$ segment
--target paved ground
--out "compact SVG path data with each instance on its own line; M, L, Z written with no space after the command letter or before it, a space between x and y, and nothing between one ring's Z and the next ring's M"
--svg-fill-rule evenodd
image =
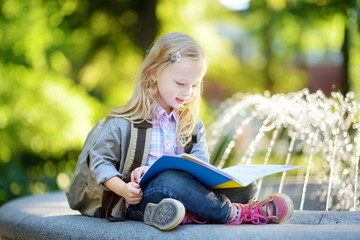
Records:
M171 232L163 232L140 222L131 221L119 222L109 222L103 219L99 219L82 216L69 208L63 191L43 195L24 197L8 202L0 208L0 232L1 240L14 239L34 239L38 240L45 239L132 239L222 239L259 239L263 240L274 239L289 239L293 240L302 239L360 239L360 212L347 212L295 211L293 217L284 224L272 224L257 226L247 224L235 226L212 224L201 225L193 224L178 227Z

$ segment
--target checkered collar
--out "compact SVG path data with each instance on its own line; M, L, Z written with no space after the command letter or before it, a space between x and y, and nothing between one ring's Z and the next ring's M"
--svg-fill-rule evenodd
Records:
M170 119L172 118L176 121L174 122L178 122L180 114L178 113L180 112L174 109L173 109L171 113L168 115L166 111L157 103L156 106L154 113L155 119Z

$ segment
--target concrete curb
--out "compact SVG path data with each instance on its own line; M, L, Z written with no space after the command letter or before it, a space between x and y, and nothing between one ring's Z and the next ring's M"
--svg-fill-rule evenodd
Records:
M106 220L82 216L76 211L71 210L68 206L64 192L54 192L49 194L19 198L7 203L0 208L0 232L1 240L14 239L128 239L248 239L329 239L360 239L360 212L333 212L311 211L295 211L292 217L285 224L271 224L256 226L247 224L235 226L212 224L201 225L193 224L178 227L170 232L163 232L140 222L133 221L117 222L110 222Z

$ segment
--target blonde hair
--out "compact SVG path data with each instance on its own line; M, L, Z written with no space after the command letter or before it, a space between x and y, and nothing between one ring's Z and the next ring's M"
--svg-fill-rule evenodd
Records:
M207 62L206 57L202 49L198 43L186 34L174 32L175 33L169 33L163 36L153 45L145 58L132 96L128 102L123 106L114 108L108 116L108 119L112 117L121 117L135 123L146 121L151 122L153 113L154 112L159 94L157 87L152 81L151 74L155 72L159 72L170 64L169 53L174 56L178 50L181 55L181 59L202 62L202 70L204 75L207 68ZM179 120L176 127L176 134L178 142L181 146L185 146L191 139L191 135L199 120L199 112L201 101L201 92L202 86L197 88L195 95L192 100L182 105L179 110Z

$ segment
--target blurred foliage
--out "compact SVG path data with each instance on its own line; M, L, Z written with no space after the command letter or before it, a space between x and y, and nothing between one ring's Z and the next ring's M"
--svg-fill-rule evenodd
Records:
M209 59L209 67L204 83L204 96L201 116L206 123L214 121L217 117L213 112L221 101L237 92L262 92L267 89L276 92L296 91L308 86L309 82L307 67L312 64L342 64L345 29L349 31L347 50L349 57L348 70L351 90L360 91L360 70L359 9L359 1L339 1L321 0L287 1L283 0L251 1L248 9L231 11L216 0L191 1L187 0L110 0L106 1L84 0L0 0L0 204L18 196L43 193L48 191L68 188L82 144L90 128L113 107L124 104L132 93L133 81L138 73L145 52L153 40L167 32L182 31L194 37L203 47Z

